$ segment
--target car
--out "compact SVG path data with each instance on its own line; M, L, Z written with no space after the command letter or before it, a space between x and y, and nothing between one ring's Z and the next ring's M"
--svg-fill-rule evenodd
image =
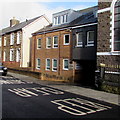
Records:
M0 63L0 75L6 76L7 74L7 68L2 65L4 64Z

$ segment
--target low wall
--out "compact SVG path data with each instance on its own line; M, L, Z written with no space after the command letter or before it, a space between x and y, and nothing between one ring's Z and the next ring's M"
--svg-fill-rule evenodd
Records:
M73 82L73 78L72 77L70 78L60 76L45 74L46 73L35 72L30 69L32 68L16 68L18 69L14 68L16 69L12 68L8 68L8 71L15 73L21 74L33 77L37 78L41 80L55 81L64 82Z

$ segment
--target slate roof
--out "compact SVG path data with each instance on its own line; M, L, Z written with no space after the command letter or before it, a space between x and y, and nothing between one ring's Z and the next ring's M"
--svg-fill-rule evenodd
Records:
M4 35L4 34L8 33L19 30L31 23L40 17L44 15L41 15L41 16L28 20L27 20L16 25L12 27L8 27L1 30L0 31L0 35Z
M52 24L49 25L45 27L34 33L33 34L33 35L41 33L41 34L46 32L50 32L54 30L61 29L68 27L73 27L74 26L88 24L93 23L97 23L97 19L94 15L93 12L89 12L81 16L69 23L60 25L61 26L52 26Z

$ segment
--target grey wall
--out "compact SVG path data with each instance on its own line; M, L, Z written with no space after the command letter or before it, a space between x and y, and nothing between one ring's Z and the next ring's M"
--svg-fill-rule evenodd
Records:
M80 28L73 29L73 34L72 32L73 35L73 39L72 37L73 42L73 46L72 59L75 60L96 60L96 56L97 44L97 25L92 25L94 26L91 26ZM94 31L95 33L94 37L95 41L94 42L94 46L87 46L87 32L90 31ZM78 33L79 32L83 32L83 46L81 47L76 47L76 33Z

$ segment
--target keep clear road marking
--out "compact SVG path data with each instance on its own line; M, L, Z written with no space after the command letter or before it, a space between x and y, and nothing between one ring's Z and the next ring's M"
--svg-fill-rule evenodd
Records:
M64 92L54 89L46 87L35 87L33 88L20 88L8 89L8 91L9 91L16 94L17 95L21 96L22 97L26 97L39 96L39 93L42 93L42 95L50 95L53 94L58 95L62 94L60 95L64 94ZM36 92L38 93L33 93Z
M78 98L71 98L69 99L63 99L51 101L53 103L59 105L58 108L59 109L67 113L78 116L84 115L97 112L97 111L101 111L109 109L111 109L111 107L107 106L94 102L89 101L84 99Z

